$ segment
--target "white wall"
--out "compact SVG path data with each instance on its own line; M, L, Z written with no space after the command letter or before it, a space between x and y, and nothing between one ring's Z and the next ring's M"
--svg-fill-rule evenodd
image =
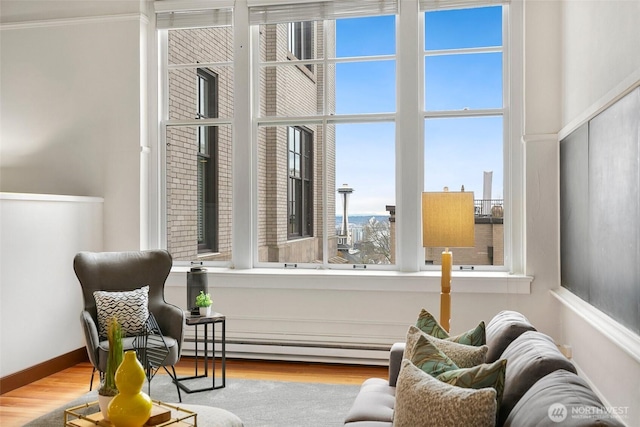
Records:
M105 220L104 247L113 250L136 249L140 247L141 155L142 136L141 121L141 95L146 84L146 76L141 78L141 51L144 46L140 33L145 19L138 14L119 14L106 17L40 21L6 24L1 26L0 49L2 56L0 70L1 102L0 190L11 192L61 194L104 197ZM16 3L31 6L31 2L2 1L2 10ZM58 2L43 2L53 7Z
M563 1L561 7L561 66L562 92L560 138L564 137L640 83L640 1ZM562 289L557 292L551 306L557 314L558 330L558 341L572 346L574 361L581 373L604 398L607 405L630 408L625 421L632 425L640 425L640 409L637 405L640 399L640 338L607 316Z
M562 2L562 116L563 133L569 132L588 119L634 84L640 81L640 30L640 2L620 0L604 1L580 1L573 0Z
M80 312L83 306L81 289L73 271L72 261L75 254L82 250L98 251L102 249L102 199L97 198L6 193L0 193L0 347L2 351L0 359L0 377L12 374L84 346L84 336L80 326Z
M554 316L547 311L550 301L548 291L557 287L559 283L559 236L558 223L559 203L558 170L559 154L557 146L557 133L559 129L560 81L560 53L558 40L560 36L560 7L558 1L525 1L524 6L524 133L522 137L525 153L525 188L526 242L526 273L534 277L531 296L523 302L524 307L521 311L543 332L556 337L556 324ZM510 165L515 168L521 165Z
M238 270L226 269L209 269L208 284L213 300L213 309L228 315L227 338L231 341L245 340L338 345L370 345L386 347L386 351L360 354L341 350L326 351L315 348L303 352L307 359L329 356L337 360L344 357L357 357L373 363L388 363L388 349L392 343L404 340L409 325L414 324L422 307L438 316L439 312L440 277L435 273L361 272L314 270L281 272L267 269ZM473 328L482 320L487 321L506 306L528 312L526 301L529 296L529 279L504 276L500 279L470 273L463 275L454 273L452 288L452 332L461 332ZM176 269L167 280L166 296L169 301L186 309L186 269ZM247 351L237 346L229 346L230 351Z
M561 2L553 0L549 1L525 1L525 101L525 135L531 138L542 135L554 135L559 131L561 124L561 102L562 98L560 73L561 69L561 45L560 41L561 33Z

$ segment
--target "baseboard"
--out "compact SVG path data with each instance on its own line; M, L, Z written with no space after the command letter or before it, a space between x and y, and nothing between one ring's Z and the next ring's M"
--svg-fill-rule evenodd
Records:
M63 370L89 360L86 349L87 348L83 347L49 360L10 375L0 378L0 394L6 393ZM90 381L88 377L87 383Z

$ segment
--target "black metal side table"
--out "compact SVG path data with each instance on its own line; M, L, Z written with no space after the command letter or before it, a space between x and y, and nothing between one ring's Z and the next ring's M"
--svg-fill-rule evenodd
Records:
M212 312L210 316L193 316L186 312L186 325L195 327L195 338L193 341L195 344L195 375L189 377L177 378L177 384L183 390L188 393L207 391L223 388L226 384L226 316L220 313ZM191 389L181 382L194 379L208 377L209 371L209 340L212 345L211 351L212 367L212 386L198 389ZM216 386L215 375L216 368L215 345L215 325L221 323L221 379L222 383ZM199 375L199 343L204 343L204 373ZM198 337L198 325L204 325L204 336L201 341ZM208 329L208 325L212 325L211 341L209 338Z

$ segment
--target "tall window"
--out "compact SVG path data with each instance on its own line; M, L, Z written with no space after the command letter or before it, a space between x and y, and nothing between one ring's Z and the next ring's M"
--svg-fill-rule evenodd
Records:
M387 266L393 263L390 251L391 218L386 208L395 204L395 23L394 8L386 16L374 16L382 10L376 5L373 12L358 10L355 18L351 9L347 18L316 20L316 3L287 9L287 15L277 15L281 9L259 8L250 11L250 15L257 19L260 59L254 81L260 83L256 86L258 167L258 264L331 265L334 269L356 265ZM342 185L347 184L353 189L347 196ZM292 16L303 19L287 22ZM350 207L345 209L346 197Z
M198 209L197 213L198 241L198 248L200 252L217 252L218 202L217 155L217 139L218 131L217 127L200 126L198 130L198 147L197 170L198 175L197 190ZM198 90L197 119L203 119L218 118L218 76L210 71L201 68L197 70Z
M289 220L288 231L289 238L311 236L313 231L312 224L313 207L312 192L312 182L313 178L312 163L312 136L310 132L298 127L288 127L288 169L289 173L288 182L288 216Z
M503 36L505 25L503 18L505 5L444 10L427 10L424 15L424 154L424 191L442 191L445 186L451 191L473 192L475 201L475 247L455 249L454 264L468 268L487 265L504 266L504 200L503 179L506 129L504 118L509 106L504 101L504 86L509 83L505 73ZM440 264L442 248L425 248L425 264Z
M161 49L160 56L164 61L161 83L168 89L161 93L162 128L165 162L164 172L165 200L166 246L176 262L205 261L231 262L232 244L232 127L234 114L233 29L230 9L158 13L157 23Z

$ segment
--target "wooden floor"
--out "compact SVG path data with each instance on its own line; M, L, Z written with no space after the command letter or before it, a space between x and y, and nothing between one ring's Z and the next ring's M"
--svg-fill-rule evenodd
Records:
M87 392L92 369L89 362L85 362L15 390L0 395L0 426L5 427L22 426L27 422L44 414L82 395ZM227 360L226 375L228 379L233 378L281 381L316 382L338 384L360 384L369 377L387 377L387 368L378 366L362 366L309 363L242 360ZM193 359L183 357L176 367L178 377L193 375ZM97 375L94 381L94 388L98 386Z

